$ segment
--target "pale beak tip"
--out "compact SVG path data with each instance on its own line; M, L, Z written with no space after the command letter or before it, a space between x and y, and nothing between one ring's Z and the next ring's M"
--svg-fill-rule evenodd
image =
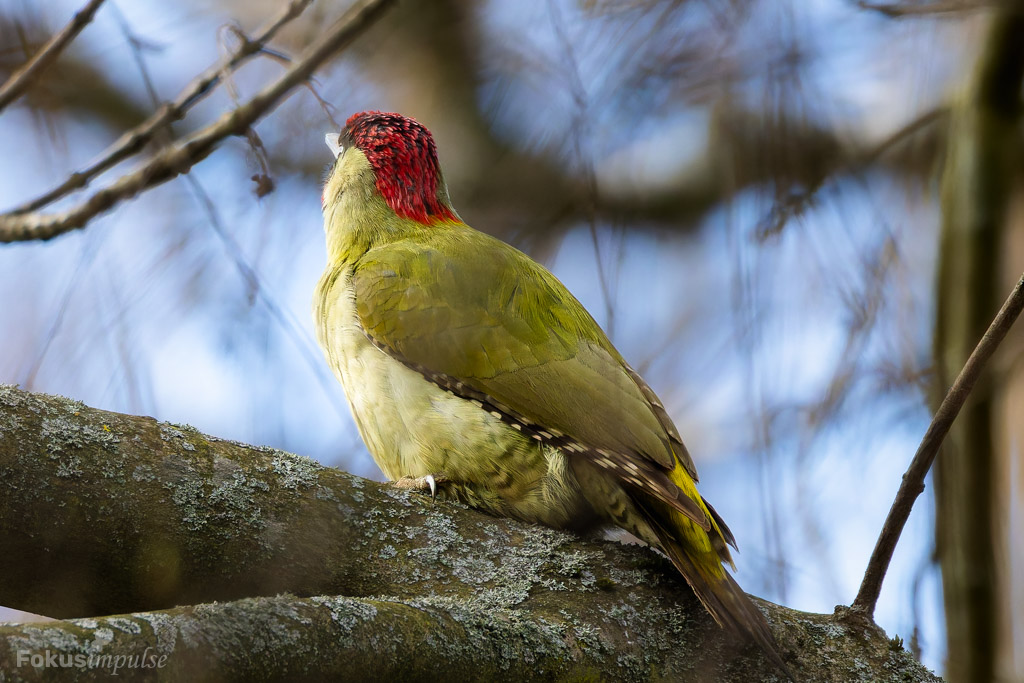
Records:
M328 133L325 136L325 142L335 158L339 157L344 150L344 149L340 143L340 134Z

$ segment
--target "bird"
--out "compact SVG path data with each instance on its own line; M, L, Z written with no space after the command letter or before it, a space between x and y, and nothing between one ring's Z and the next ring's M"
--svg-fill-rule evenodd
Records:
M464 223L452 205L431 133L415 119L395 113L369 111L353 114L340 132L325 135L333 157L321 194L328 263L314 291L313 313L317 336L330 367L342 385L361 437L383 474L399 486L444 494L493 514L580 532L615 525L666 555L719 626L756 644L783 672L787 669L766 619L725 568L735 566L729 548L737 545L725 521L698 491L696 467L663 403L643 378L630 366L587 310L551 272L519 250Z

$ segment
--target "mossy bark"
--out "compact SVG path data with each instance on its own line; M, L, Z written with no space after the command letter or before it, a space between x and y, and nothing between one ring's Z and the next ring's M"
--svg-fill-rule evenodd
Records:
M132 677L166 680L395 680L557 679L562 680L778 680L778 675L756 649L734 642L711 620L667 561L652 551L484 515L462 506L354 477L292 454L208 437L190 428L92 409L68 399L29 393L0 386L0 590L0 604L69 620L44 624L0 626L0 672L10 680L106 678L118 655ZM807 615L759 600L796 675L806 680L938 680L878 628L840 609L835 615ZM48 654L111 656L106 666L34 668ZM161 667L140 667L154 656L166 656Z

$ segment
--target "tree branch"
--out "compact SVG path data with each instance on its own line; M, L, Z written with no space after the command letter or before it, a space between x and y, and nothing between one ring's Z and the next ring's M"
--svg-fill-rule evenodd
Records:
M447 678L458 680L588 677L639 680L657 674L668 680L776 680L759 651L734 641L711 620L667 560L647 548L593 540L539 526L490 517L461 506L357 478L297 456L208 437L186 427L92 409L73 401L0 386L0 548L0 604L61 617L169 609L126 616L0 627L0 668L24 680L100 678L110 669L18 667L18 658L45 653L119 655L167 654L162 680L246 680L259 672L260 679L313 680L350 677L354 671L370 680ZM837 615L808 615L758 600L798 675L824 681L893 677L915 681L938 680L872 624ZM174 605L236 599L233 603L170 608Z
M879 3L860 0L857 5L862 9L875 11L891 18L900 18L908 16L920 16L961 13L983 9L999 4L1000 0L952 0L929 2Z
M184 117L188 110L205 97L220 81L224 74L238 69L251 57L260 53L281 28L297 18L313 0L292 0L275 19L257 33L255 38L242 40L229 57L207 69L184 88L172 103L166 103L135 128L123 134L99 159L83 170L74 173L60 185L31 201L10 211L9 214L22 214L38 210L74 191L84 188L97 176L138 152L168 125Z
M111 673L165 681L338 680L382 681L581 680L669 680L682 682L731 681L778 681L774 674L719 646L715 627L705 630L676 607L619 598L604 618L596 621L587 607L555 610L480 605L471 598L429 596L417 598L320 596L303 599L285 595L94 619L0 627L0 670L15 674L18 681L107 680ZM851 633L831 615L802 615L786 636L807 645L802 663L808 681L865 680L940 681L876 628L864 635ZM33 668L32 661L45 662L48 655L55 662L81 657L80 666Z
M1024 276L1022 276L970 356L937 410L905 474L870 559L860 588L852 607L872 616L880 593L882 583L894 550L916 499L924 489L924 480L943 440L967 399L986 363L998 347L1024 308Z
M272 109L296 86L306 81L319 66L340 49L348 44L379 17L395 0L361 0L321 36L274 82L267 86L242 106L223 115L215 122L174 145L169 146L140 168L124 176L71 209L60 213L20 213L0 215L0 242L46 240L84 226L91 218L146 189L153 187L184 173L211 153L225 137L241 134Z
M23 66L12 74L0 88L0 111L19 97L29 86L35 77L52 64L66 47L92 20L94 15L104 0L90 0L61 31L56 34Z

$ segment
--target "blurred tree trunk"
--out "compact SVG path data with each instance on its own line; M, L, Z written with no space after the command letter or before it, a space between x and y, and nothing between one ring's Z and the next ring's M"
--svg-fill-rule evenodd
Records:
M935 349L938 391L947 388L992 320L1008 288L1002 288L998 263L1009 223L1007 210L1018 167L1020 94L1024 64L1024 6L1017 1L996 13L987 30L984 49L973 80L955 112L943 182L943 229L939 268ZM1009 584L998 580L1005 565L1009 500L1002 482L1012 468L1008 445L996 437L995 405L1008 386L997 366L978 384L950 434L936 465L937 552L942 571L948 646L947 677L952 681L994 681L998 666L1005 672L1007 664L997 665L1000 642L1008 642L1011 604Z
M1024 682L1024 325L1018 325L1005 340L993 364L998 380L995 402L996 448L994 506L997 512L995 553L997 574L997 609L1000 609L996 658L996 675L999 680ZM1024 268L1024 189L1018 185L1015 189L1006 233L1003 242L1000 281L1005 290L1010 290Z

